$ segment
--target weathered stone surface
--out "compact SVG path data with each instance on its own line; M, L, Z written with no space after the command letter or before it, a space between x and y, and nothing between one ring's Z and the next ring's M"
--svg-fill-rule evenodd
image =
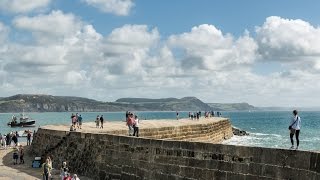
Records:
M89 177L93 179L156 179L154 180L170 179L177 180L188 179L192 180L197 179L241 179L308 179L319 179L320 164L320 158L319 153L314 152L296 151L255 147L250 147L226 145L191 141L185 141L196 135L194 134L190 136L184 131L192 132L193 128L197 133L197 137L207 137L209 132L218 139L224 136L221 132L231 130L231 125L222 120L220 123L198 124L194 126L178 127L173 128L175 132L172 129L162 128L156 133L151 133L156 130L145 129L150 134L149 138L143 137L139 138L131 137L115 134L96 134L81 132L54 131L40 128L34 138L32 145L35 156L40 156L45 154L50 155L53 159L53 167L58 168L62 161L67 161L72 172ZM166 133L166 137L169 137L171 131L174 138L180 137L182 141L174 140L173 138L162 140L150 136L160 136L162 132Z

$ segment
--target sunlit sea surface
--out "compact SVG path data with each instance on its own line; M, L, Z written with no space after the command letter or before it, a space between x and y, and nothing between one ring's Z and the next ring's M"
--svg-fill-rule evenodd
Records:
M264 147L277 148L288 148L292 145L290 143L288 127L293 113L284 111L264 111L262 112L222 112L222 116L230 118L233 126L245 130L250 133L250 135L241 137L235 136L225 142L227 144ZM48 113L26 113L31 117L36 120L36 126L25 128L18 127L14 128L7 126L7 124L13 113L0 113L0 133L4 134L13 131L35 130L40 126L51 124L70 124L70 119L71 113L67 112L50 112ZM300 135L300 149L309 150L320 150L320 112L309 111L305 112L300 112L300 116L302 121L302 125ZM93 122L97 115L103 115L106 121L125 121L125 112L82 112L83 122ZM153 120L160 119L170 119L174 120L176 117L176 112L135 112L139 117L141 119ZM188 117L188 112L180 112L179 117ZM25 138L21 137L19 141L25 141Z

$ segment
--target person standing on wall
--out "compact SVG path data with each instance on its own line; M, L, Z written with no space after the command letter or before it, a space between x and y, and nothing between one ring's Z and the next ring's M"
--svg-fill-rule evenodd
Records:
M82 117L83 116L79 115L78 120L79 128L82 129Z
M27 146L30 145L31 145L31 135L32 137L31 132L29 129L27 132Z
M103 115L101 115L100 118L100 126L101 124L100 128L103 129L103 125L104 121Z
M296 150L298 149L299 145L299 137L301 125L301 119L298 115L298 111L296 110L294 110L293 113L293 117L290 124L289 128L290 132L290 137L291 143L292 145L290 149L294 149L294 143L293 136L295 135L297 143Z
M139 120L137 115L135 115L134 122L133 126L134 130L133 136L139 137Z

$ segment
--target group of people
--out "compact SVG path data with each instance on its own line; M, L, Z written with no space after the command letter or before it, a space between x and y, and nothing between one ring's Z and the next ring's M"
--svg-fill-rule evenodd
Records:
M128 126L129 130L129 136L134 136L139 137L139 121L138 116L134 114L131 112L127 111L126 114L126 125Z
M103 115L99 116L98 114L95 121L96 125L96 128L100 128L103 129L104 120Z
M10 147L14 147L18 146L18 139L19 135L18 132L15 132L11 131L11 132L7 134L3 134L3 136L0 132L0 143L2 148L6 149L8 145Z
M52 159L49 157L47 157L45 161L42 165L42 170L43 180L48 180L53 178L52 175L52 169L53 171L52 163ZM80 180L77 175L78 174L74 174L72 177L71 174L69 172L69 168L67 167L67 163L64 161L61 166L60 170L60 174L61 180Z
M200 111L198 112L190 112L188 113L189 119L194 120L199 120L201 118L202 112ZM205 118L215 117L213 116L215 116L215 112L213 111L205 111L204 114ZM221 113L220 112L216 112L216 116L219 117L221 116Z
M77 114L72 113L71 118L72 126L71 124L70 131L76 131L77 127L79 129L82 129L82 116L80 114L76 113Z

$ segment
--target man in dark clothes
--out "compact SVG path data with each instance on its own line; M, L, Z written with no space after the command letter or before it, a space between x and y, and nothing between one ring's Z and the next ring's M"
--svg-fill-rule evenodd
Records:
M100 124L102 125L99 127L103 129L103 125L104 121L103 115L101 115L100 120Z

